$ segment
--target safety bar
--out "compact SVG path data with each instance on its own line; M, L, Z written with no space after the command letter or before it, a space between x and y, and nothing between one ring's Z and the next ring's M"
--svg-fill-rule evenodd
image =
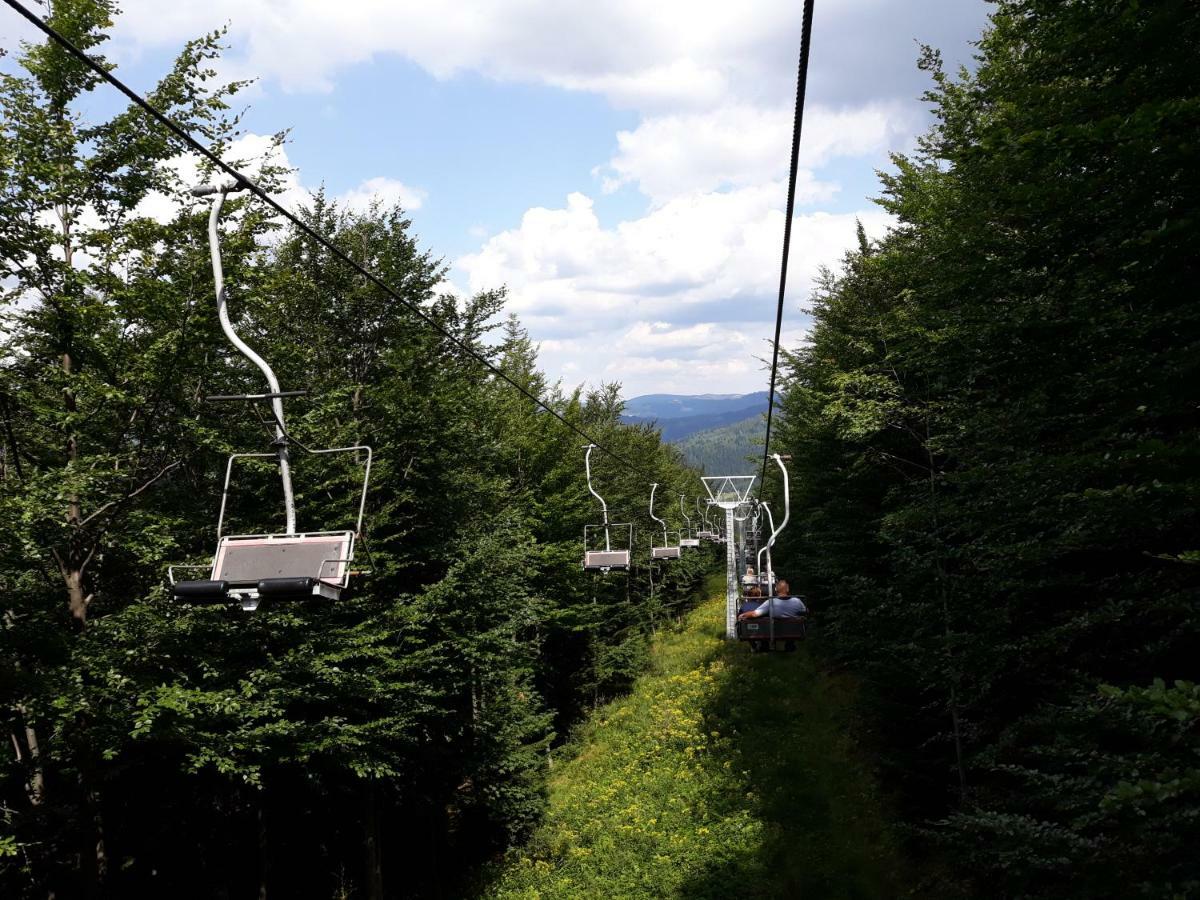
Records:
M365 515L365 506L373 457L373 450L365 444L334 448L305 450L309 454L315 455L348 452L366 452L366 458L363 482L356 523L355 533L361 537L363 520ZM255 453L232 453L228 458L217 528L217 540L222 537L223 521L226 510L233 465L236 458L275 458L276 454L272 453L259 452ZM293 521L291 530L286 534L297 534Z

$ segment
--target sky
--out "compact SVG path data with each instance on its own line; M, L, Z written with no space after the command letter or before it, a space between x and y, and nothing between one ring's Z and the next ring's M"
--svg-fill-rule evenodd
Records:
M417 237L447 265L446 289L461 294L507 286L509 303L540 347L541 367L564 384L621 382L626 398L647 393L739 393L765 389L777 297L802 4L799 0L657 0L462 0L440 4L390 0L125 0L106 54L135 89L150 89L186 40L227 24L229 49L218 67L222 77L256 79L243 95L245 136L235 151L249 157L268 145L267 136L286 129L285 161L295 168L284 199L299 204L318 186L352 206L399 201L409 211ZM852 246L856 219L875 237L887 230L889 219L872 201L891 152L906 152L931 120L921 96L930 81L914 64L921 42L940 48L948 66L969 65L988 12L986 0L817 0L783 333L785 347L801 343L809 323L804 313L815 274ZM0 9L0 46L12 50L30 27ZM121 100L103 87L89 102L97 115L117 109Z

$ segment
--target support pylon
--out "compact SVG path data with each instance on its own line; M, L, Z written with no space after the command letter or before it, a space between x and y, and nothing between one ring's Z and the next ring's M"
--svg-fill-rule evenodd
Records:
M726 635L727 639L736 639L736 624L738 609L738 578L734 512L733 508L727 508L725 533L726 538L727 574L727 604Z

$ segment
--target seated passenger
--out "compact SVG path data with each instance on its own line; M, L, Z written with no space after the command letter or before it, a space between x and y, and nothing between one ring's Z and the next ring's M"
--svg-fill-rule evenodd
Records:
M775 597L764 601L754 610L743 612L738 617L742 619L768 616L778 619L789 619L802 618L809 612L801 598L790 596L790 586L785 580L781 579L777 583Z
M743 602L739 610L739 614L748 612L756 609L761 605L762 599L762 590L756 585L746 588L743 594Z
M781 579L777 582L775 597L764 602L756 609L739 615L739 619L755 618L765 616L778 620L804 620L808 612L806 604L798 597L790 596L790 587L785 580ZM794 639L788 638L785 643L785 650L792 653L797 649ZM768 649L769 642L763 642L760 647L751 649L760 651Z

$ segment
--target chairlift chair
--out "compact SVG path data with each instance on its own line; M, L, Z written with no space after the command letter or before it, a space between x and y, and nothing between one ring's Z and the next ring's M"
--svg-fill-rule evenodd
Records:
M691 520L687 515L684 508L685 495L681 494L679 495L681 514L687 524L687 537L680 536L679 547L693 549L700 547L700 541L698 537L693 536Z
M650 497L649 510L649 516L662 526L663 546L655 547L651 539L651 559L679 559L681 555L681 547L679 541L679 533L675 532L677 540L675 545L671 546L665 521L654 515L654 499L658 483L653 483Z
M583 567L586 570L607 572L613 570L629 570L633 540L633 523L609 523L607 505L603 498L594 488L592 484L590 468L590 455L596 445L590 444L585 447L585 468L589 492L599 500L603 515L603 525L585 525L584 536L584 554ZM590 549L594 544L598 544L601 532L603 536L603 549ZM614 550L614 533L619 538L623 535L624 541L617 540L617 546Z
M784 519L776 528L769 505L765 501L758 504L766 514L772 532L758 553L759 583L765 586L769 600L773 602L776 582L770 554L770 550L776 539L787 525L790 517L790 483L787 469L780 454L771 454L782 474L783 485ZM765 621L758 619L739 620L737 626L737 637L741 640L766 640L771 646L778 640L804 638L806 633L806 619L777 619L769 615ZM766 558L766 569L762 568L764 554Z
M696 533L698 538L708 542L715 542L717 535L708 519L708 512L707 508L701 508L699 498L697 498L696 503L698 512L702 515L703 521L703 526Z
M178 565L167 568L174 598L186 603L236 603L249 612L268 600L297 600L319 597L337 600L350 586L357 545L361 538L372 457L371 448L365 445L303 450L312 455L352 453L363 462L363 479L354 529L298 531L291 473L290 439L285 426L283 398L304 394L300 391L282 391L272 368L235 333L228 313L218 232L219 215L227 194L246 188L246 183L230 181L193 188L193 196L213 196L207 227L214 275L218 317L223 332L232 345L262 372L268 384L268 393L208 397L213 401L269 402L274 421L273 453L235 453L228 458L217 527L217 546L210 563L201 565ZM275 458L280 475L286 524L283 533L223 534L234 463L240 458ZM207 570L207 579L176 580L176 570Z

